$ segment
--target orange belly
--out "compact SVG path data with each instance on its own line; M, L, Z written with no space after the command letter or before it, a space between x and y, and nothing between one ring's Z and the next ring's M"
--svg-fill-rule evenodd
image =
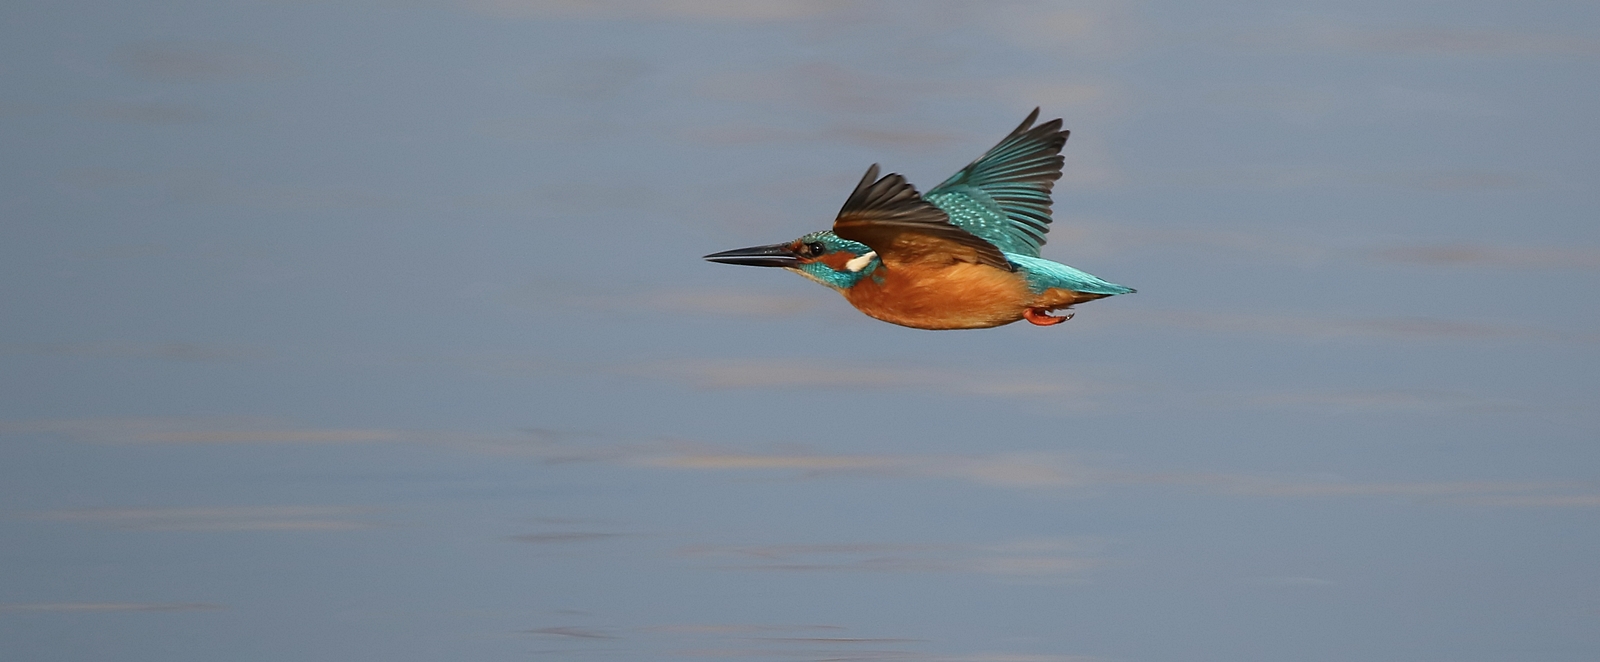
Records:
M934 330L988 328L1019 321L1028 308L1055 310L1104 296L1054 288L1036 295L1031 292L1023 275L984 265L960 262L935 266L913 264L879 269L870 277L843 291L845 298L860 311L876 319L908 327Z
M993 327L1017 321L1030 295L1025 282L1015 274L987 266L968 263L953 263L934 267L915 264L883 267L842 293L850 303L868 316L891 323L920 329L953 329Z

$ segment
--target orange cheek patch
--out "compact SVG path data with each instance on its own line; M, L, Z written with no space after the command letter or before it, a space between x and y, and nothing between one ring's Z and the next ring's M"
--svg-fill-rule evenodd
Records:
M833 253L827 254L816 260L828 266L836 271L846 271L846 264L856 256L846 251L839 251Z

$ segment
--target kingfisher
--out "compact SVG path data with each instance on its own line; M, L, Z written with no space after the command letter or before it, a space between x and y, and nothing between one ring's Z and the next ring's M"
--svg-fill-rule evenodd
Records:
M790 242L730 250L703 256L706 260L728 264L786 268L839 292L857 309L875 319L912 328L935 330L989 328L1026 320L1041 327L1060 324L1073 316L1051 314L1083 302L1136 291L1039 256L1051 222L1052 188L1061 175L1064 160L1060 153L1069 135L1058 118L1035 126L1040 111L1037 107L1018 127L982 156L922 196L901 174L879 175L879 165L872 165L846 200L830 230L810 233Z

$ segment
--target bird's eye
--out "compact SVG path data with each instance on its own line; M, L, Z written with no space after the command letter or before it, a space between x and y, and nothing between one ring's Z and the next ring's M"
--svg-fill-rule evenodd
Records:
M808 257L814 257L822 255L824 252L824 246L819 242L813 242L805 245Z

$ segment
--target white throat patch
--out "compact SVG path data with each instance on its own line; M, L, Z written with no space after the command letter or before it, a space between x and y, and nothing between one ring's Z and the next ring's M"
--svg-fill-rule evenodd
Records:
M870 262L878 256L874 250L852 259L845 263L845 268L851 272L859 272L867 267Z

